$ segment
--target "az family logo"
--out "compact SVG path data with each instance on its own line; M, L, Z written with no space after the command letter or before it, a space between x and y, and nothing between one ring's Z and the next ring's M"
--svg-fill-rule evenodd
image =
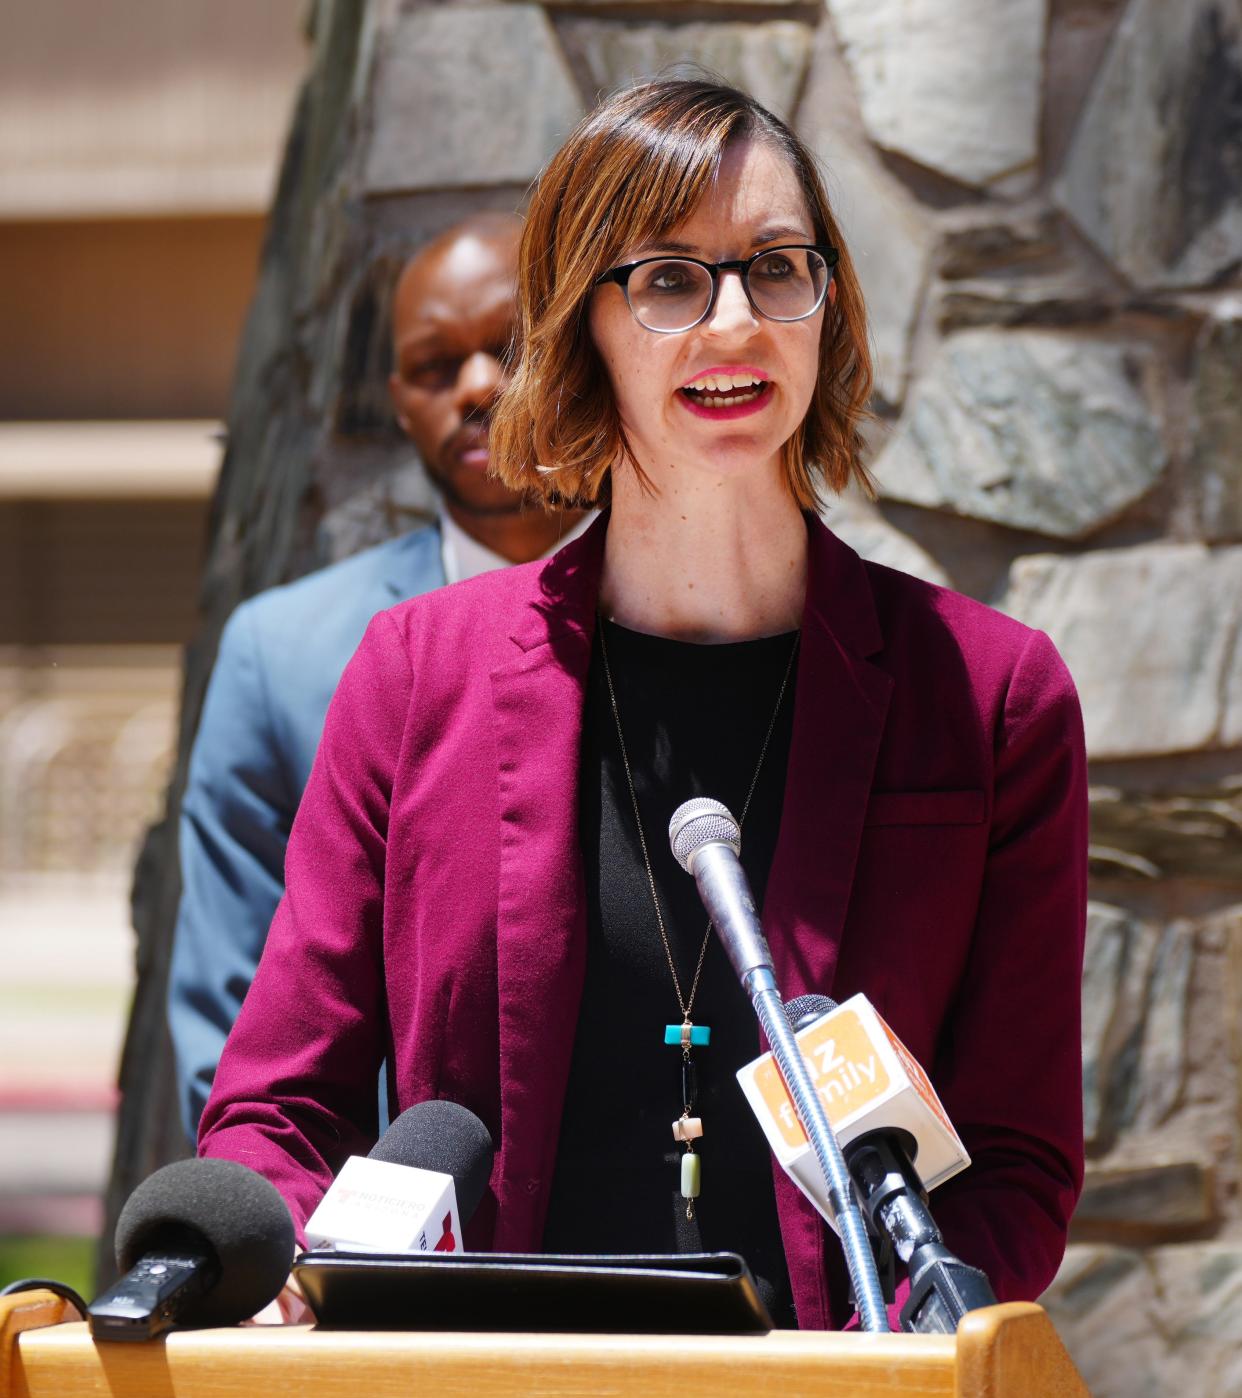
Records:
M831 1124L835 1125L885 1093L890 1085L889 1075L862 1021L853 1010L842 1009L796 1036ZM795 1148L803 1144L806 1139L776 1065L769 1054L757 1067L754 1078L770 1114L777 1122L788 1147Z

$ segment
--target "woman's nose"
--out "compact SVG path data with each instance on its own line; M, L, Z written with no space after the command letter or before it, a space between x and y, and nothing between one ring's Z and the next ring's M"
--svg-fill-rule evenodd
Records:
M758 327L758 319L743 286L741 275L736 272L720 272L716 299L712 311L705 324L705 329L711 334L735 334L739 332L749 333Z

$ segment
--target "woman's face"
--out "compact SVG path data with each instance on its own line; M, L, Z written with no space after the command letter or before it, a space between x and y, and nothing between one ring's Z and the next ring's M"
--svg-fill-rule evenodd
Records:
M807 414L817 377L824 307L805 320L781 323L758 316L749 303L737 274L721 273L716 302L708 318L685 332L663 335L644 328L632 315L621 287L612 282L595 289L590 306L590 334L605 364L624 429L641 466L657 485L668 482L668 472L683 467L724 477L768 470L779 480L779 451ZM657 255L690 256L709 262L743 259L765 248L816 242L807 204L793 169L780 152L763 139L739 141L726 148L716 181L691 217L648 244L627 248L618 265ZM721 374L761 380L758 391L741 390L742 403L719 405Z

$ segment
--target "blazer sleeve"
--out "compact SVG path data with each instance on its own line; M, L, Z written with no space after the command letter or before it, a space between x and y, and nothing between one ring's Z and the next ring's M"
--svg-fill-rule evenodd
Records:
M251 989L226 1045L200 1128L199 1155L235 1159L263 1173L283 1193L299 1233L346 1157L369 1150L378 1132L376 1082L386 1045L383 963L384 888L389 812L411 690L411 673L406 644L390 616L383 612L373 619L332 700L311 776L293 825L286 860L286 892L276 913Z
M973 1161L970 1168L935 1192L932 1206L949 1248L987 1273L1000 1300L1034 1299L1051 1283L1063 1255L1069 1220L1080 1192L1083 1174L1081 980L1087 889L1087 778L1081 713L1072 680L1049 639L1032 631L1010 677L995 765L992 827L974 935L963 981L938 1045L933 1079Z
M192 754L178 828L182 889L173 942L168 995L168 1020L175 1057L178 1099L184 1130L193 1142L227 1034L232 1027L255 972L275 909L283 892L286 843L300 794L290 779L273 725L264 673L250 608L243 604L225 624Z

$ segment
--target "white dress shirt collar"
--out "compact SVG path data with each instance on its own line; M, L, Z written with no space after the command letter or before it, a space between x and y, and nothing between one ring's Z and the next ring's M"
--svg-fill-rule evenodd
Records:
M486 572L509 566L509 561L468 534L445 510L441 510L439 518L443 567L447 583L462 581ZM597 511L590 511L565 532L541 557L549 557L570 541L578 537L595 521Z

